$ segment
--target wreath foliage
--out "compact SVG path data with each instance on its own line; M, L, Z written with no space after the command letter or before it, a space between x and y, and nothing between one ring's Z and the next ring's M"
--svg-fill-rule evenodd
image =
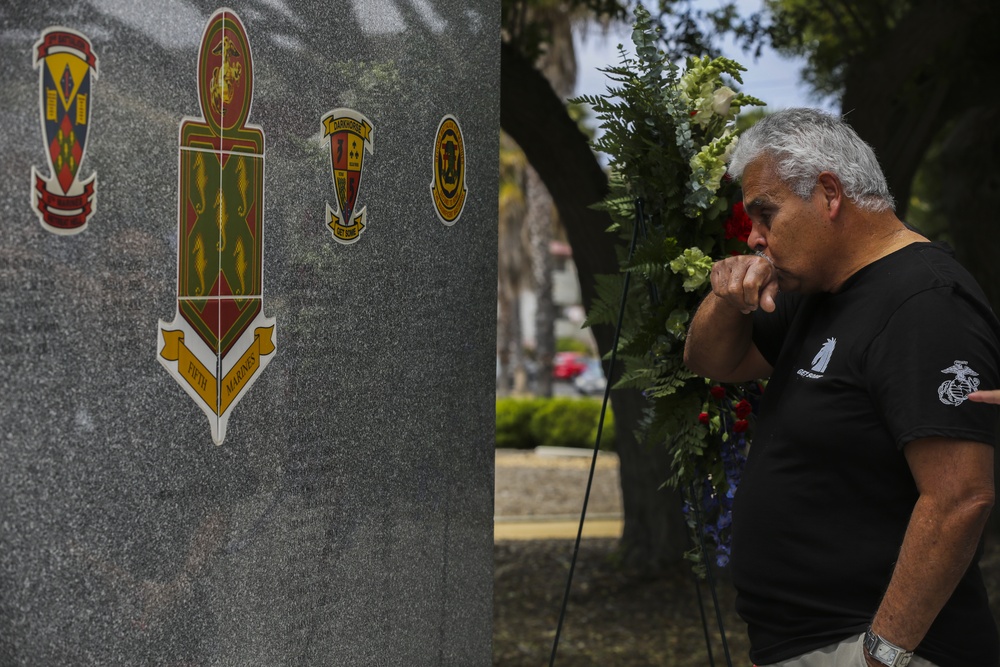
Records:
M669 448L673 473L666 483L681 490L696 546L688 554L701 570L712 554L720 566L728 562L728 533L731 503L746 453L760 384L717 386L685 369L682 358L688 322L708 289L712 262L728 255L746 252L750 223L743 209L739 187L726 176L726 160L737 140L736 117L745 106L764 106L761 100L733 90L729 83L742 84L743 66L729 58L689 57L683 70L658 48L660 36L646 9L636 8L633 34L635 57L619 46L620 64L603 70L610 81L606 94L575 99L592 107L604 132L593 145L610 157L610 193L601 205L614 221L609 231L626 241L618 246L621 273L597 276L597 297L588 314L588 324L617 324L625 274L631 275L617 354L625 369L615 387L640 389L648 401L638 432L640 441ZM628 251L635 231L638 239L630 257Z

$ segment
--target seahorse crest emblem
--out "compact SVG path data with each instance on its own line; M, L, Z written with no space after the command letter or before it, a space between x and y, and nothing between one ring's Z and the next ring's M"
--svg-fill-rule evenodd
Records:
M938 391L939 398L944 405L958 406L966 400L969 394L977 390L980 384L979 374L970 368L967 361L956 359L953 365L941 371L943 373L950 373L956 376L944 382L939 386Z
M263 311L263 233L265 141L264 129L248 122L253 99L253 62L249 39L241 19L231 10L223 8L214 13L207 23L197 61L198 87L202 117L184 117L179 129L177 310L173 322L159 321L156 358L207 416L214 442L222 445L231 413L276 354L276 322Z

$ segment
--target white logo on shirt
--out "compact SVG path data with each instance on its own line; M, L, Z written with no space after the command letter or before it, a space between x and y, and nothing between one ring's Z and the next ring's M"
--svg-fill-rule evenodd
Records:
M953 373L955 377L942 383L938 389L939 400L946 405L958 406L966 400L969 393L977 390L980 384L977 373L967 366L968 361L956 360L952 366L940 372L945 373Z
M836 338L828 338L819 351L812 360L812 372L803 369L799 369L798 374L801 376L814 379L821 378L823 373L826 371L836 345Z
M814 372L821 373L825 372L831 358L836 345L836 338L829 338L822 347L812 361L812 369Z

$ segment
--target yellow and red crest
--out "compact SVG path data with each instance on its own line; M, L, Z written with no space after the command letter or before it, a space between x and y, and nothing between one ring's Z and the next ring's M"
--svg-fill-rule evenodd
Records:
M373 124L363 115L351 109L340 108L329 112L320 119L324 138L328 142L330 153L332 174L337 202L336 211L327 204L327 225L331 230L335 240L342 244L351 244L356 242L366 227L366 207L357 208L357 204L363 172L365 153L374 154Z

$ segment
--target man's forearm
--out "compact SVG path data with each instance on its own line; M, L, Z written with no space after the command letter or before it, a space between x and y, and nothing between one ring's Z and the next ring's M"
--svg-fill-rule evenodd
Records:
M916 503L890 583L872 623L873 631L887 640L911 651L920 643L938 614L950 597L972 560L992 505L992 497L985 497L971 498L956 507L939 507L935 501L922 497Z
M684 353L684 361L689 369L700 375L722 381L734 380L739 381L748 378L732 378L733 373L745 358L752 343L752 320L750 315L743 314L710 291L699 307L688 331Z

